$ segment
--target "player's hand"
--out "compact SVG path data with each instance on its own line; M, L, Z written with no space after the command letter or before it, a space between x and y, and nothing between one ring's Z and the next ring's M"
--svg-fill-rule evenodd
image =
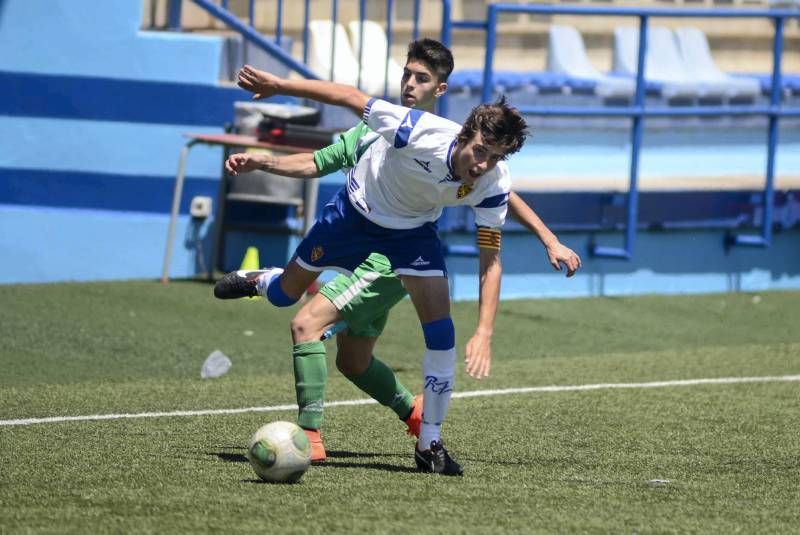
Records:
M465 354L466 370L469 375L477 380L489 376L492 356L491 351L491 337L484 334L476 333L467 344Z
M278 94L280 78L269 73L255 68L249 65L246 65L239 70L237 85L242 88L252 93L254 100L266 98Z
M225 169L231 176L235 176L239 173L243 173L258 170L262 162L254 154L242 153L238 153L230 156L225 162Z
M572 277L581 266L581 259L573 250L556 241L553 245L548 246L546 250L549 261L555 270L562 271L562 263L567 269L567 277Z

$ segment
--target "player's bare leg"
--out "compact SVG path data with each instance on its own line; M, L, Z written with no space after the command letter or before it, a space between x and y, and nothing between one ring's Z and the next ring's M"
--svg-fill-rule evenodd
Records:
M299 310L292 320L291 327L292 339L295 344L320 340L325 332L342 319L339 310L337 310L331 301L321 294L317 293Z

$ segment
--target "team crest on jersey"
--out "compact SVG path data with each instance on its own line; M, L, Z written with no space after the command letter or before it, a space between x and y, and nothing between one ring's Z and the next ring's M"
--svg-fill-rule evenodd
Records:
M311 254L311 262L315 262L321 258L324 254L324 250L322 246L316 246L312 249Z
M460 185L457 191L457 198L460 199L464 198L466 196L473 190L472 186L465 184L461 184L463 185Z

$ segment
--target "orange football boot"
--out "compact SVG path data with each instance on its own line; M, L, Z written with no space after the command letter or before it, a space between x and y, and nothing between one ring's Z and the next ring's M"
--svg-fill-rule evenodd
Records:
M323 442L321 438L321 434L319 430L303 429L311 445L311 462L314 463L325 461L327 457Z
M419 438L421 424L423 411L423 395L418 395L414 397L411 412L403 421L406 423L407 427L406 434Z

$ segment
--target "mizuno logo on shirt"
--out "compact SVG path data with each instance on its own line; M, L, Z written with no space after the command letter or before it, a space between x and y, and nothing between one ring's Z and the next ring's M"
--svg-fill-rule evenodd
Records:
M414 158L414 161L420 166L428 173L431 173L430 165L430 161L424 161Z

